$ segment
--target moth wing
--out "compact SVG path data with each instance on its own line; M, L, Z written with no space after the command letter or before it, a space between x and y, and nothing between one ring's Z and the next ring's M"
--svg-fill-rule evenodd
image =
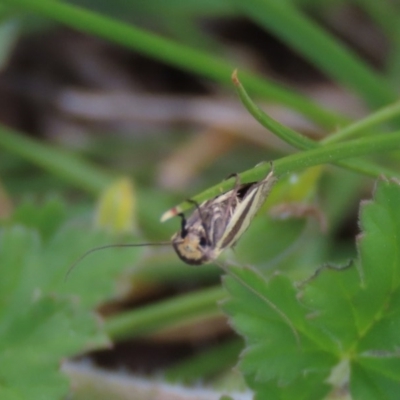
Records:
M216 247L221 250L227 247L231 247L241 236L246 231L255 215L266 200L267 196L276 180L272 170L263 180L255 184L254 187L250 188L240 203L236 207L230 220L226 227L225 231L218 242Z

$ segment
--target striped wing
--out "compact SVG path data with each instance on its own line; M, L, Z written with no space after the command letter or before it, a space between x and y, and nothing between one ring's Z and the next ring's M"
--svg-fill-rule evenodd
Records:
M233 246L236 242L247 229L255 215L265 201L273 185L277 181L271 170L270 172L262 181L255 183L253 187L250 188L243 198L240 203L238 203L229 221L223 234L216 245L216 249L220 251L228 247Z

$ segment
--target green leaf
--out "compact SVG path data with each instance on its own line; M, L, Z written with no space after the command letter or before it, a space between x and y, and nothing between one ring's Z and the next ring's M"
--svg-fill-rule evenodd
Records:
M133 273L135 264L141 255L147 250L143 247L112 248L94 252L78 262L67 276L67 272L73 263L87 251L103 245L118 243L130 243L137 244L144 240L132 235L128 235L118 238L106 232L99 232L84 226L66 226L52 240L45 255L45 264L53 266L53 270L48 277L48 287L60 293L77 295L82 305L91 308L97 306L108 299L122 297L131 286L127 277L120 276L130 268Z
M266 399L271 400L292 400L294 399L299 400L324 399L325 396L328 390L328 385L322 382L325 375L321 374L320 383L316 383L315 375L310 376L306 375L293 381L291 385L277 385L274 383L261 383L256 380L249 379L250 385L255 392L254 400L262 400Z
M289 279L281 275L274 276L270 281L266 281L260 274L250 268L229 267L228 274L231 275L225 278L224 284L230 295L229 299L224 305L224 309L230 316L235 329L246 338L246 346L240 365L248 383L253 389L257 388L261 392L267 390L269 394L271 387L275 387L275 393L279 392L278 388L292 393L301 380L306 394L316 390L326 393L328 389L327 385L323 383L323 378L327 377L330 369L335 363L335 357L326 350L329 346L330 340L318 338L318 333L311 327L307 328L307 310L296 297L296 291ZM282 398L277 395L271 398ZM300 377L308 377L305 381Z
M303 301L309 308L314 310L314 318L309 322L322 331L326 331L333 340L334 346L332 349L338 356L342 350L349 350L353 345L358 335L359 329L357 322L357 312L358 304L354 302L354 298L361 289L361 280L358 272L354 265L346 267L332 267L328 266L319 270L315 280L309 282L306 286L303 295Z
M380 398L397 399L400 385L400 297L400 187L397 181L379 180L373 200L363 204L361 210L361 226L363 231L359 241L360 258L350 265L343 267L326 266L321 268L307 281L302 284L298 292L286 277L278 275L268 281L253 269L232 267L228 271L230 276L225 279L225 286L230 296L224 307L237 331L247 339L240 366L247 380L259 399L322 398L329 390L328 381L336 391L349 387L353 399L375 399ZM348 368L340 370L338 366L346 364Z
M400 285L400 256L399 252L400 246L400 185L394 181L387 181L379 180L374 197L374 201L365 203L362 208L360 221L364 232L359 241L359 250L362 263L363 281L365 289L360 295L358 301L369 306L363 308L363 318L360 322L362 329L369 329L372 320L379 319L386 313L391 301L395 301L397 292Z
M375 358L365 357L361 358L352 364L352 370L350 384L350 391L354 400L371 400L380 399L397 400L400 386L400 358L398 354L396 357L391 357Z
M15 300L16 304L29 297L33 288L39 288L48 292L54 292L78 296L81 305L90 308L96 306L113 297L117 297L122 294L126 284L121 280L118 286L117 276L129 266L133 265L138 256L143 252L144 248L109 249L92 254L80 262L67 277L68 268L83 254L88 250L100 245L114 242L113 236L107 233L95 231L86 226L68 225L59 230L48 243L42 245L40 236L35 232L20 226L4 229L1 235L0 265L5 266L6 270L0 281L0 303L3 296L10 296L4 301L10 303L11 299ZM135 241L131 236L130 241Z
M398 182L379 180L373 200L362 205L360 218L363 231L359 240L359 249L360 259L353 266L343 269L326 268L320 271L317 277L306 286L303 297L304 304L315 309L315 316L310 323L332 336L336 345L336 351L340 359L350 359L350 374L348 378L353 399L397 398L389 394L390 388L399 387L400 375L399 363L400 355L398 351L400 344L400 338L398 334L400 327L400 216L400 188Z
M375 322L369 329L360 341L358 345L358 351L362 353L363 351L368 352L372 349L379 349L378 355L383 352L385 354L389 353L393 354L398 350L399 340L398 336L400 331L400 291L398 289L392 293L390 301L386 302L385 310L380 319Z
M30 201L26 201L17 207L11 218L12 224L20 224L37 229L40 233L42 238L46 240L50 238L66 219L66 214L65 205L60 198L53 198L48 200L42 205L38 205Z
M92 308L118 294L117 276L141 253L142 249L130 249L122 251L111 250L88 257L76 271L65 281L67 269L78 256L94 246L113 241L112 235L102 232L97 232L84 225L72 224L58 226L66 212L59 202L49 202L41 208L26 204L16 211L15 218L19 224L4 227L0 231L0 388L1 398L20 399L51 399L62 398L68 390L67 379L60 374L59 367L62 359L93 348L103 347L109 343L103 326L92 312ZM25 222L30 228L20 224Z
M0 282L0 390L7 394L8 398L32 399L59 398L67 391L67 381L57 372L61 359L90 348L103 346L108 343L106 336L101 331L97 321L89 310L79 307L70 300L54 294L46 293L46 276L55 265L45 265L41 256L45 251L42 247L38 233L20 226L3 229L0 238L0 261L2 278Z
M70 301L63 299L58 299L54 296L39 295L26 304L22 304L18 313L13 312L13 318L5 318L0 321L0 393L6 393L7 397L1 398L31 399L52 399L61 398L68 390L67 379L57 371L62 358L90 348L103 346L108 343L106 337L99 332L97 320L87 312L74 306Z

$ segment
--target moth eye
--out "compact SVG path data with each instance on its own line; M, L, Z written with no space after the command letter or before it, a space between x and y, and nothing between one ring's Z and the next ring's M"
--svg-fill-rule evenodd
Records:
M207 241L206 237L202 236L200 239L199 243L202 247L207 245Z

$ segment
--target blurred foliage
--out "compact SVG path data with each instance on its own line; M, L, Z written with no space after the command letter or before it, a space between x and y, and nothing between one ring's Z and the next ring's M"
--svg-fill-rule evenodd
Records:
M0 64L8 85L11 81L8 68L18 50L18 40L36 39L60 24L108 41L197 78L212 98L216 92L234 93L230 75L239 64L240 81L234 79L239 99L270 137L274 135L287 146L276 147L251 141L246 128L227 126L235 138L218 154L195 170L187 186L176 190L161 188L153 177L165 168L164 160L192 138L189 129L203 135L196 125L174 123L149 127L134 125L135 135L120 134L124 122L68 125L68 140L41 132L39 128L56 126L50 118L32 128L30 136L22 134L18 113L4 101L0 137L0 399L63 399L69 391L67 377L59 371L63 359L109 346L112 341L174 332L212 330L223 317L216 301L226 298L223 308L235 330L246 342L233 338L221 343L216 340L205 353L184 359L166 370L167 379L189 383L201 378L215 384L231 367L243 347L239 367L256 399L293 399L351 398L355 399L398 398L400 375L398 348L400 215L399 160L400 136L398 130L399 112L395 82L399 82L400 49L398 35L399 6L393 1L358 0L351 3L386 40L387 54L379 69L371 66L324 25L333 14L350 5L340 0L241 1L100 1L4 0L0 9ZM270 164L254 165L273 159L279 180L261 212L234 250L224 255L224 289L219 286L220 271L214 264L194 268L181 264L169 246L113 249L84 253L104 244L167 241L179 227L177 219L160 225L160 215L177 203L186 212L190 204L182 202L190 196L201 202L231 188L233 179L222 180L236 171L244 182L262 179ZM230 18L246 18L308 61L337 86L369 107L365 117L356 121L310 97L296 86L291 87L261 73L250 59L237 57L238 51L207 27ZM312 122L319 138L278 123L252 101L253 95ZM39 113L49 89L24 80L18 83L18 93L27 91ZM362 204L359 237L355 214L362 198L371 198L372 178L383 176L377 184L373 200ZM58 118L57 97L48 97L45 112ZM149 93L156 89L140 77L127 91L148 85ZM79 53L67 52L62 65L79 58ZM17 127L5 127L13 118L18 120ZM88 70L96 77L99 70L92 65ZM204 129L218 135L219 126ZM228 335L226 324L221 323L223 335ZM86 80L85 90L97 80ZM197 151L207 153L207 145Z

